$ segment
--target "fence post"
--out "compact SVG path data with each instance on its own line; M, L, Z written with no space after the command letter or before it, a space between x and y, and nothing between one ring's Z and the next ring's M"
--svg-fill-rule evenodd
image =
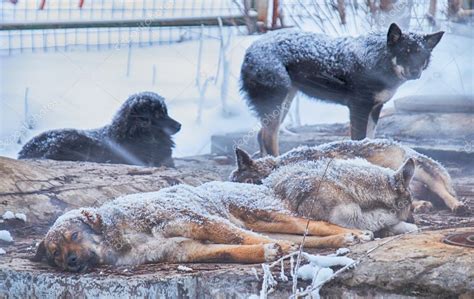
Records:
M257 23L258 21L260 31L265 31L268 26L268 17L269 1L271 0L255 0L255 9L257 12Z

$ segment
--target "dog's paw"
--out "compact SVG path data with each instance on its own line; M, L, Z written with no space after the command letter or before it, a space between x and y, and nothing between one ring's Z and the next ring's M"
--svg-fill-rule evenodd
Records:
M270 262L275 260L281 256L283 252L282 249L282 248L279 244L275 243L273 243L263 244L264 248L264 258L266 262Z
M279 241L278 244L281 248L283 253L286 254L292 252L297 251L299 248L298 244L288 241Z
M363 242L370 241L374 240L374 234L373 232L368 230L364 230L357 234L358 238Z
M459 216L465 216L469 214L469 208L465 205L463 203L459 202L454 206L452 210L454 214L458 215Z
M343 241L342 239L343 244L339 247L345 246L349 246L354 245L360 243L360 240L356 234L352 233L348 233L344 235L343 236Z
M427 213L433 210L434 208L432 203L427 201L419 200L412 203L414 213Z

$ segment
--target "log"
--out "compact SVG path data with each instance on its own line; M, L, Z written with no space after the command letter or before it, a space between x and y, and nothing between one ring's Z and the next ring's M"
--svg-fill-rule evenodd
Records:
M119 196L133 193L157 191L162 188L182 183L193 185L198 185L209 181L222 179L222 175L211 169L213 165L212 161L207 161L208 167L202 167L198 160L194 166L184 166L182 161L178 161L179 169L161 167L157 168L125 165L43 160L16 160L0 157L0 215L7 211L26 214L29 225L46 225L52 223L58 216L71 209L87 206L98 206L109 200Z

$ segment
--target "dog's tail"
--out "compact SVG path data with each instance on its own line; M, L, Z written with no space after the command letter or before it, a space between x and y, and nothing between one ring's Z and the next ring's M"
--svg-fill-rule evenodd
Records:
M454 213L464 213L466 207L456 197L456 193L452 185L452 181L450 176L446 169L438 162L420 153L410 150L407 154L415 159L417 166L415 178L427 186L429 190L430 190L443 200L443 201Z

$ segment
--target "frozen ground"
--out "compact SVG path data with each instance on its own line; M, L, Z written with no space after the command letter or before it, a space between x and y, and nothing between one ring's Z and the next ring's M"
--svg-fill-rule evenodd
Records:
M9 56L0 56L1 69L0 102L0 155L15 157L24 142L42 131L55 128L93 128L107 124L123 101L132 93L147 90L158 92L166 98L170 115L183 123L183 128L176 136L175 156L184 156L208 153L210 148L210 135L250 129L259 124L249 111L238 90L238 82L240 66L245 50L256 37L235 36L227 52L231 62L229 82L228 114L223 114L220 98L221 79L215 84L211 82L207 91L201 123L197 122L199 94L196 84L197 62L199 41L194 41L165 46L132 49L130 75L126 76L128 48L94 51L86 51L80 48L63 51L44 53L16 54ZM409 82L400 88L395 97L420 94L473 94L473 39L457 37L446 35L435 50L431 65L420 80ZM347 108L301 98L299 110L302 124L341 122L348 121ZM218 40L209 39L204 42L201 78L205 79L215 75L217 71L219 48ZM25 130L25 112L33 128ZM25 93L28 89L28 105L25 111ZM154 67L156 71L155 83L153 85L153 71ZM294 102L292 113L294 117L296 106Z

